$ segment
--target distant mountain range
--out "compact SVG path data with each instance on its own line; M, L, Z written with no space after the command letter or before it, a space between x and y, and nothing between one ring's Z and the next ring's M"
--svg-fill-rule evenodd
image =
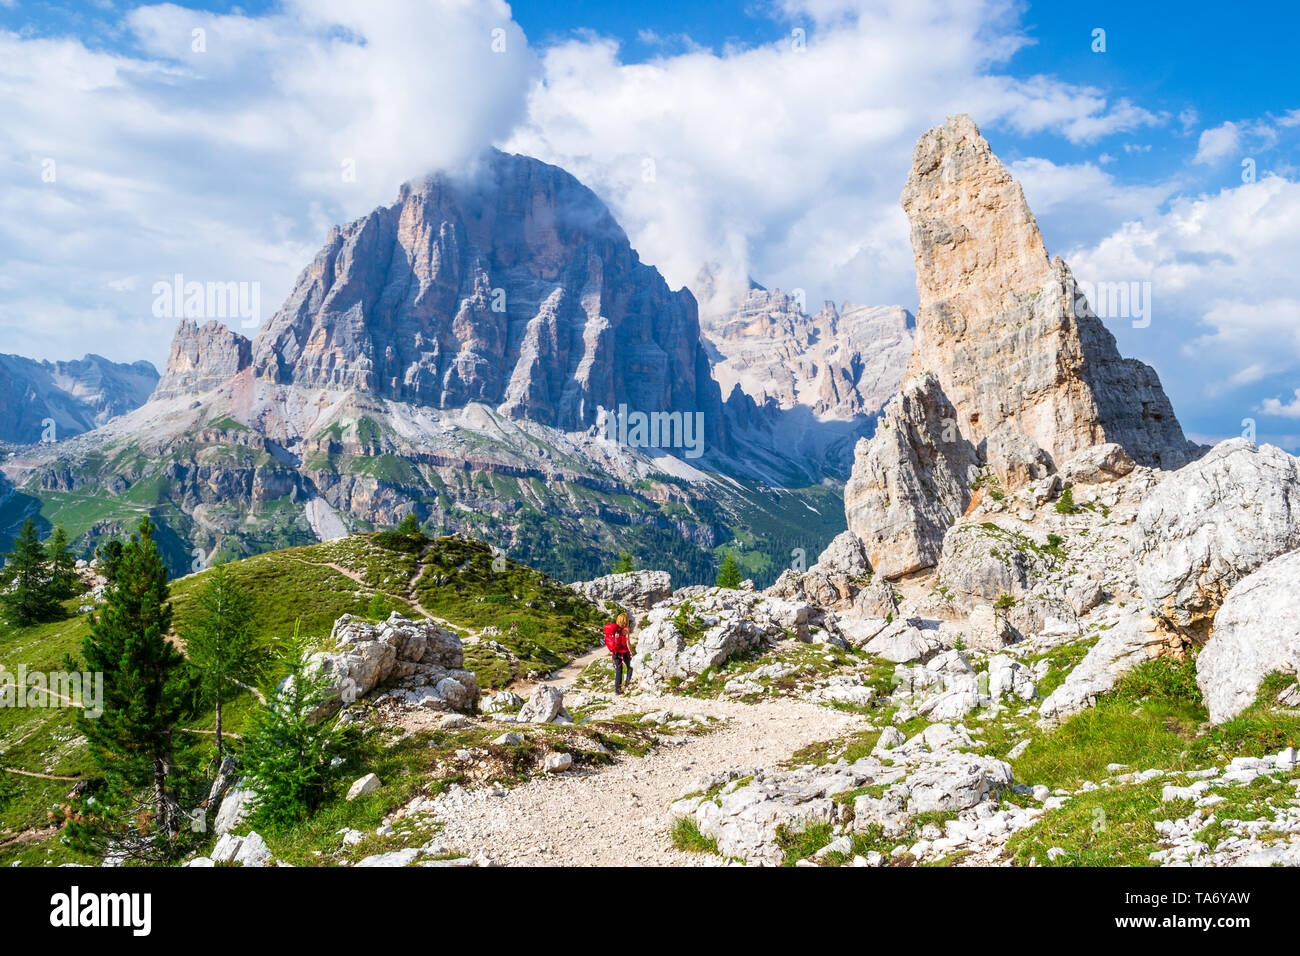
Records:
M657 270L641 261L602 201L567 172L528 157L490 151L471 177L435 176L405 185L396 201L332 232L281 308L251 341L217 320L180 322L164 374L106 413L89 433L14 449L0 465L15 488L0 507L0 528L12 528L28 513L63 522L83 550L152 514L173 571L183 573L217 560L394 524L413 511L431 532L473 532L519 560L570 579L602 573L624 549L645 565L672 569L680 584L711 579L722 549L733 548L758 584L768 583L801 554L814 556L844 525L841 491L856 439L870 433L876 410L897 387L911 344L908 315L901 309L830 308L812 318L773 293L760 302L751 294L728 320L713 320L714 343L705 342L692 292L671 290ZM789 366L777 389L754 386L768 378L763 361ZM39 441L29 428L11 441ZM639 415L651 428L626 428ZM719 378L732 386L724 402Z
M113 417L135 409L147 401L159 380L159 373L150 362L117 363L90 353L79 361L41 362L15 355L0 355L0 441L22 444L56 440L89 431L103 424Z

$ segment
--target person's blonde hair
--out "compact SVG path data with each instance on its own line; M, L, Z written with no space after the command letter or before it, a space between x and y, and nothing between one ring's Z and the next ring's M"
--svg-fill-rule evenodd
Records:
M621 627L627 627L629 623L629 619L627 613L621 613L617 616L616 621L617 625Z

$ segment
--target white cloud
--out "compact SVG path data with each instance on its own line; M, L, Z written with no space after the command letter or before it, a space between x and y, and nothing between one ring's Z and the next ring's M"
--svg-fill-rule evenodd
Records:
M1300 388L1296 388L1291 401L1286 403L1276 398L1266 398L1261 405L1261 410L1266 414L1289 418L1300 419Z
M1143 214L1090 247L1073 249L1066 254L1076 274L1094 281L1151 281L1154 306L1151 328L1140 331L1116 330L1150 355L1163 356L1166 371L1176 371L1189 403L1227 395L1240 387L1300 371L1300 296L1296 292L1294 249L1300 246L1300 184L1270 175L1255 183L1241 184L1212 195L1176 198L1164 212Z
M215 15L168 4L135 8L122 21L133 46L124 54L92 49L75 39L27 37L0 32L0 79L7 119L0 129L0 253L15 284L0 290L0 336L5 351L62 359L93 349L121 359L164 359L172 328L150 317L150 288L154 280L178 272L204 280L261 282L264 312L275 310L334 222L351 219L395 198L399 183L435 168L453 168L508 132L522 117L537 61L502 0L412 0L359 4L336 0L292 0L265 16ZM54 181L43 181L46 160L53 160ZM504 52L493 52L493 39L504 40ZM347 182L344 163L356 172Z
M1228 156L1240 153L1241 131L1237 124L1232 122L1226 122L1220 126L1202 131L1198 141L1198 148L1193 161L1200 163L1213 164Z
M607 198L644 258L658 266L675 286L692 283L702 263L715 262L732 287L748 274L766 284L806 288L812 301L824 296L879 302L915 301L908 229L897 202L917 135L952 113L969 112L988 130L1000 128L1020 134L1053 133L1080 145L1111 133L1157 123L1161 118L1124 100L1112 101L1101 91L1042 76L1018 79L997 72L1028 40L1019 27L1016 3L915 0L907 4L853 3L836 0L789 0L781 6L787 22L774 24L771 44L717 53L696 50L637 64L622 63L615 41L590 37L550 48L544 55L544 78L531 95L528 123L509 140L509 147L563 165ZM788 30L804 25L807 46L792 44Z

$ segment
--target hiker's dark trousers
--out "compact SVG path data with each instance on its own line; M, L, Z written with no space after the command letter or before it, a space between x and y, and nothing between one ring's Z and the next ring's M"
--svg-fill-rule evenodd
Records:
M630 653L616 653L613 653L615 676L615 687L616 693L620 692L624 679L624 669L626 669L626 679L629 685L632 677L631 658Z

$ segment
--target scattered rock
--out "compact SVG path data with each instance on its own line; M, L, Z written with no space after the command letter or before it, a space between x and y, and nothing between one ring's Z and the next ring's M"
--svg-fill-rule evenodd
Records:
M379 789L381 785L379 778L373 773L369 773L353 782L346 795L346 800L351 801L370 794Z

